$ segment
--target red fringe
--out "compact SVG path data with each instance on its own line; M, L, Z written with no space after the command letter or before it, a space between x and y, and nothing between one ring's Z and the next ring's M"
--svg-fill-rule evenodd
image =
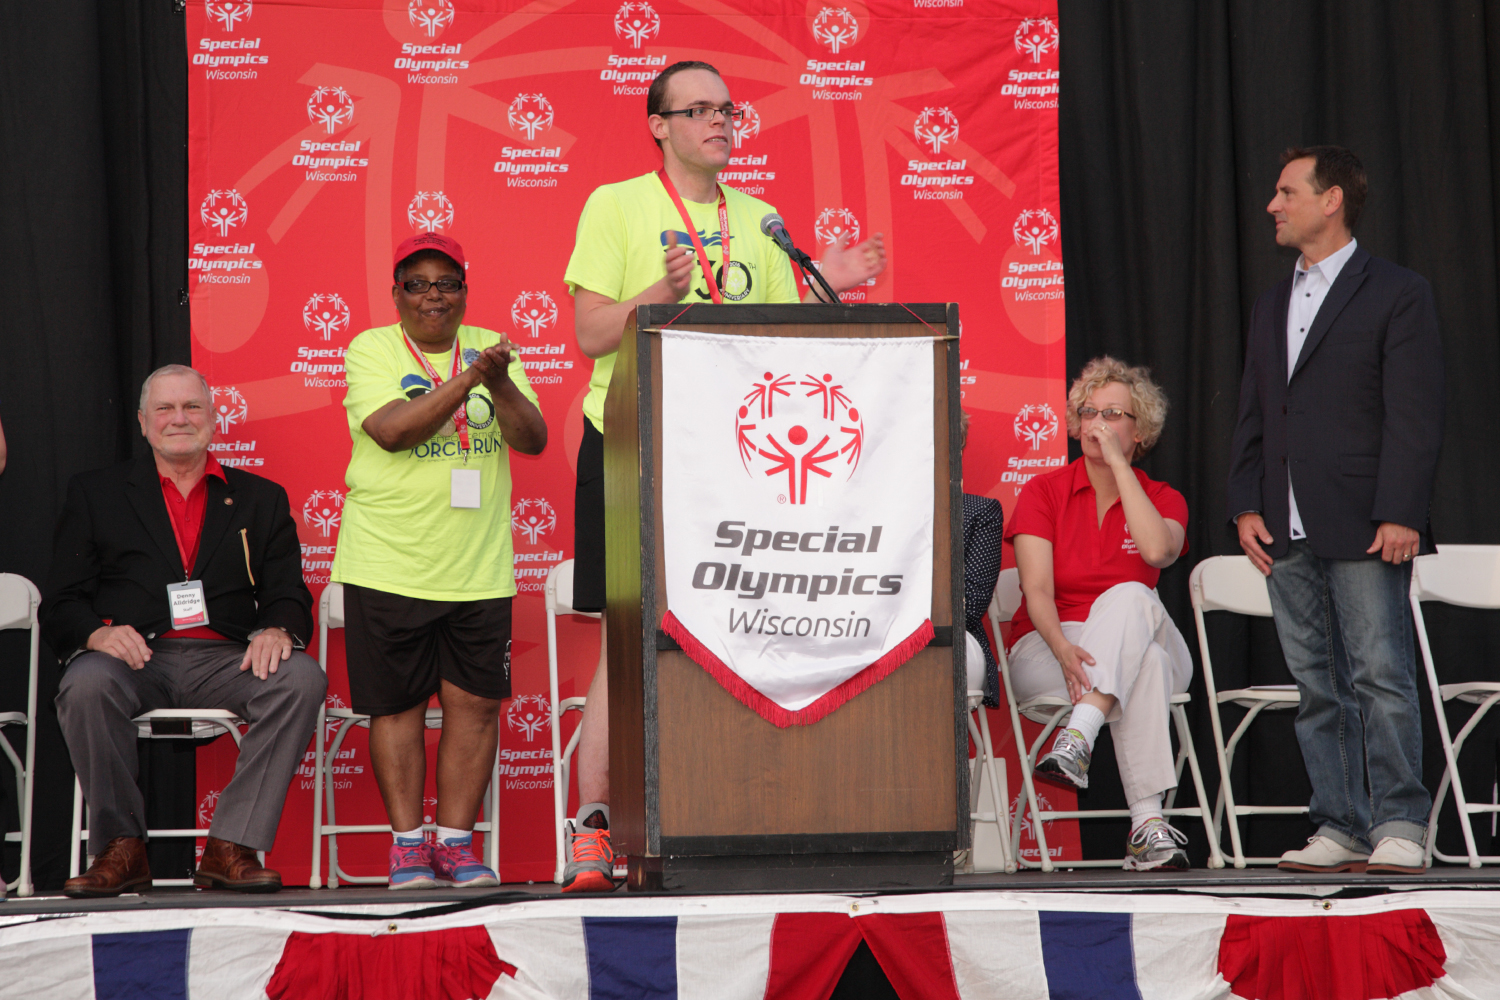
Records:
M662 629L676 641L692 660L701 666L729 693L767 721L781 728L796 725L810 725L819 721L854 697L886 677L931 642L935 634L931 620L926 620L909 636L861 671L802 709L791 711L777 704L752 687L691 634L669 610L662 620Z

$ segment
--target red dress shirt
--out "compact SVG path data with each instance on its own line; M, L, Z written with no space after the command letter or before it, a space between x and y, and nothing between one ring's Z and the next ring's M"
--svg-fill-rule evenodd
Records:
M227 483L227 479L219 462L211 452L206 455L205 472L185 498L169 476L160 476L162 492L184 568L184 580L189 579L196 562L205 516L207 496L206 478L211 475ZM187 629L170 631L163 637L174 638L201 638L223 640L223 636L206 625Z
M1116 499L1099 525L1096 497L1082 457L1060 469L1036 476L1025 485L1004 530L1007 541L1020 533L1044 538L1053 543L1054 598L1060 622L1085 622L1094 602L1106 589L1133 580L1155 589L1161 572L1144 561L1129 533L1121 500ZM1145 492L1161 516L1187 527L1188 509L1184 497L1169 485L1149 479L1140 469L1132 469ZM1024 599L1012 620L1009 648L1034 629Z

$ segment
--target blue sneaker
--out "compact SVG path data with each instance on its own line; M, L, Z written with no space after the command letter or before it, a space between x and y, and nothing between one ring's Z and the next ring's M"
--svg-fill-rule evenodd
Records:
M424 838L418 839L401 838L394 841L389 851L389 888L393 890L408 889L435 888L437 883L432 864L433 848Z
M472 833L460 838L450 838L435 845L432 851L433 868L438 881L456 886L471 887L497 887L501 884L495 872L480 862L472 852Z

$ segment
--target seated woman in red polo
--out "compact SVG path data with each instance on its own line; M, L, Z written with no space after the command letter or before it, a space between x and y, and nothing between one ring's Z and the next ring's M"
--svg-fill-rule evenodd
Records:
M1086 789L1091 751L1102 724L1109 722L1132 823L1123 867L1127 870L1180 870L1188 868L1184 835L1166 823L1161 813L1163 792L1177 784L1169 731L1171 694L1187 691L1192 669L1188 647L1154 591L1160 573L1186 550L1187 505L1181 493L1132 467L1160 438L1168 402L1147 371L1103 356L1090 362L1070 389L1066 413L1070 435L1080 440L1083 457L1060 469L1035 477L1026 484L1006 527L1006 537L1013 541L1024 599L1012 622L1009 662L1014 695L1021 701L1044 695L1067 697L1075 707L1049 752L1036 764L1035 777Z

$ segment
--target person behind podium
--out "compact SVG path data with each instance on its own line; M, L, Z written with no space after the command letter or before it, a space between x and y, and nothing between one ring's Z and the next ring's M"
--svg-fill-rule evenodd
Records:
M396 250L392 296L399 322L359 333L345 357L348 388L345 404L353 447L346 477L348 489L331 579L344 585L347 663L352 709L370 716L371 764L394 831L389 857L390 889L498 885L497 875L472 854L472 830L497 753L499 707L510 694L511 605L515 590L511 528L509 449L536 455L546 446L547 430L521 361L505 335L463 324L468 291L463 250L451 237L429 232L408 239ZM428 701L436 693L444 712L437 756L436 839L429 844L424 836L425 722Z
M300 548L285 489L273 482L240 469L221 466L209 449L214 427L211 392L202 375L188 366L167 365L146 377L137 418L152 452L141 458L72 478L56 530L54 555L39 615L44 639L66 664L56 699L58 720L89 809L90 868L63 884L68 897L109 897L150 888L145 803L138 786L137 715L165 708L226 709L247 722L232 779L220 796L193 882L200 887L259 893L280 890L280 874L261 865L255 852L271 850L288 788L316 727L327 681L317 662L303 651L312 631L311 596L303 580Z
M575 332L581 351L595 362L583 408L584 421L575 502L575 573L573 607L581 611L603 611L605 603L603 460L604 401L626 320L638 305L657 303L796 303L798 285L788 257L760 229L761 219L775 211L770 205L719 182L718 173L730 164L734 123L742 118L716 68L704 62L686 61L668 66L655 78L647 93L646 120L652 138L662 154L662 169L594 190L584 206L565 279L575 304ZM605 635L602 627L599 658L588 693L577 754L581 808L570 835L563 891L607 891L614 888L608 826L608 728ZM863 285L884 271L886 256L880 234L854 247L841 237L825 251L819 267L824 278L837 293Z
M1061 469L1035 477L1024 486L1005 534L1014 544L1024 600L1012 621L1010 661L1015 697L1021 701L1045 695L1067 698L1074 705L1069 721L1033 771L1037 777L1073 788L1086 789L1092 749L1101 726L1109 721L1131 821L1123 868L1138 871L1187 869L1186 836L1164 821L1161 793L1177 784L1169 730L1171 694L1187 691L1192 669L1189 649L1154 591L1161 571L1186 551L1187 504L1180 492L1132 467L1159 439L1167 409L1167 399L1146 370L1103 356L1090 362L1070 388L1067 409L1068 432L1080 441L1083 456Z

